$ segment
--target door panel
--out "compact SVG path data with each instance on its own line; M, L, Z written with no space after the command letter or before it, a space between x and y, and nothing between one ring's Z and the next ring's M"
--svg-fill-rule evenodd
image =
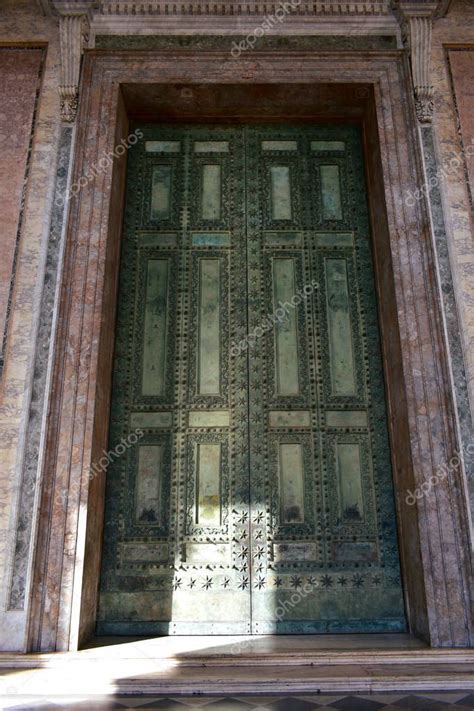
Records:
M99 614L99 631L113 633L248 633L250 629L250 591L245 539L249 508L247 367L246 354L230 359L230 340L243 338L247 330L245 288L245 216L243 135L240 130L184 129L147 130L147 141L130 155L120 281L110 441L111 453L121 439L126 443L138 427L144 434L110 465L107 477L107 498L104 553Z
M361 150L356 128L339 129L270 127L248 129L247 195L248 199L249 329L264 323L268 313L277 317L250 353L250 467L252 538L252 631L256 633L287 633L395 631L405 628L400 582L383 383ZM274 212L275 186L273 166L287 166L292 210ZM282 201L287 204L288 186Z
M176 127L144 127L145 141L130 151L117 328L110 438L111 463L107 475L107 503L98 633L237 634L396 631L405 630L381 361L360 141L357 128L296 126Z

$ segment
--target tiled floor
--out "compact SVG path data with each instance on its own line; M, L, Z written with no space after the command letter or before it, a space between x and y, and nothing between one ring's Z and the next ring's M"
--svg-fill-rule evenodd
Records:
M190 711L188 709L216 711L314 711L416 711L439 711L450 708L460 711L474 711L474 694L470 693L456 692L457 693L411 694L387 694L348 696L327 695L280 697L233 697L223 698L185 697L177 698L120 696L106 699L97 697L84 699L64 698L56 700L26 700L16 705L12 700L5 705L0 707L9 711L47 711L55 709L67 709L79 711L108 711L114 709L137 709L163 711Z

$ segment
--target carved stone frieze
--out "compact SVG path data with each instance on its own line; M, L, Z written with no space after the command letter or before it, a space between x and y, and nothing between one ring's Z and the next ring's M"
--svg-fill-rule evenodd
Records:
M260 0L223 0L217 3L210 3L199 0L177 0L171 4L168 0L139 0L135 2L126 0L35 0L45 12L59 12L59 14L85 14L92 11L95 16L127 16L133 18L156 15L175 16L185 15L250 16L268 15L286 3L282 0L271 0L265 3ZM397 12L400 5L435 5L435 17L443 17L453 0L419 0L415 2L395 0L354 0L350 3L343 0L294 0L287 3L292 5L292 9L301 15L316 16L361 16L365 17L391 15L393 11Z
M122 0L103 0L100 4L100 13L104 15L127 15L132 16L160 14L165 15L217 15L242 16L251 15L255 16L272 14L285 3L275 0L264 3L258 0L242 0L235 2L227 0L217 3L207 3L194 0L178 0L170 4L167 0L148 0L144 2L130 2ZM310 2L306 0L294 0L289 3L297 13L308 15L348 15L357 16L386 15L390 14L390 5L389 0L372 0L368 2L357 0L349 3L341 0L329 0Z

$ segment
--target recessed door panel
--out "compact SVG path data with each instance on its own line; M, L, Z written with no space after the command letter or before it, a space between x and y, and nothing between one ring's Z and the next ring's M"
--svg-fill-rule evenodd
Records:
M279 446L279 478L280 520L282 524L304 523L304 504L305 498L304 465L302 445L298 443L288 442L281 442Z
M346 270L346 264L344 259L329 258L325 260L325 270L327 301L329 358L329 364L331 375L331 386L334 395L354 395L356 390L350 311L350 304Z
M275 258L273 262L273 313L278 315L278 325L275 331L275 360L277 395L299 395L298 342L297 319L293 305L291 301L295 293L295 265L292 258Z
M220 348L221 338L220 327L221 323L220 314L220 265L218 259L201 259L199 261L199 344L198 357L199 361L198 394L203 395L220 395Z
M166 363L167 317L169 317L168 296L168 285L169 263L167 259L149 259L147 265L146 293L143 356L142 395L163 395L165 391Z
M143 522L158 523L162 514L161 505L161 495L162 463L163 454L161 445L155 445L151 446L139 446L139 453L137 477L136 498L135 510L136 520L141 523Z
M377 317L359 131L354 126L144 126L144 142L130 149L116 336L105 531L98 627L99 634L242 634L401 631L405 629Z
M165 220L169 218L171 205L171 192L172 170L171 165L158 165L153 167L153 178L151 196L151 220Z
M222 519L221 482L221 449L220 444L206 443L201 443L197 444L196 497L195 521L197 526L214 528L221 525Z

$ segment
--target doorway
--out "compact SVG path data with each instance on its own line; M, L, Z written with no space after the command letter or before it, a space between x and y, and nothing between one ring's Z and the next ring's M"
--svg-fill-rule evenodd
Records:
M386 413L361 142L357 126L275 125L166 125L140 126L135 133L142 139L130 149L120 276L109 447L104 544L98 626L98 634L247 634L405 631Z

